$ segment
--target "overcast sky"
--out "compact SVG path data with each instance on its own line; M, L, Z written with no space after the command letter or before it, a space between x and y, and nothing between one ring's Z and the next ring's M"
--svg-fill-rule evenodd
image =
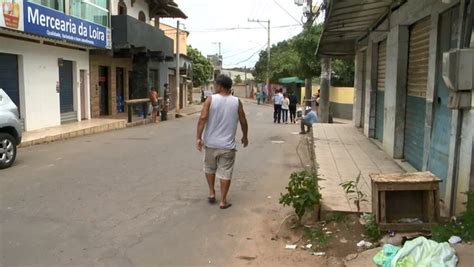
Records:
M258 52L262 49L266 49L267 39L267 30L261 24L248 22L249 19L271 20L271 43L274 44L298 34L302 29L301 23L303 8L294 4L294 0L174 0L189 18L181 21L190 33L188 43L199 50L205 55L218 53L218 45L214 42L221 42L224 67L253 67L258 59ZM173 19L163 19L162 22L175 26L177 21ZM223 29L240 28L257 28L255 29L223 30Z

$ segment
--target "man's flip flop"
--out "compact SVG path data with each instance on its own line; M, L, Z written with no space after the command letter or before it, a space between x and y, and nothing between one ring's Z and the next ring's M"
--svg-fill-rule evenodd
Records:
M215 203L216 202L216 198L214 197L208 197L208 202L211 203Z
M225 204L227 205L221 206L220 205L220 209L226 209L232 206L232 204L230 203Z

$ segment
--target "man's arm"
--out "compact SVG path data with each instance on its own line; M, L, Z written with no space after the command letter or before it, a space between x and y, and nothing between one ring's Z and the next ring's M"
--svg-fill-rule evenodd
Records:
M200 117L199 118L197 126L196 146L196 148L200 151L202 151L202 148L204 145L202 138L202 136L204 129L206 123L208 119L209 111L212 99L211 95L210 97L209 95L203 105L203 106Z
M239 99L239 119L243 135L242 140L243 146L246 147L248 146L248 125L242 103Z

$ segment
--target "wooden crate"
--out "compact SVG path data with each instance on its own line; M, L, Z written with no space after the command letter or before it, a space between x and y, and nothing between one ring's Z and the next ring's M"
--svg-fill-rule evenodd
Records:
M372 210L376 220L381 230L412 231L430 230L431 226L439 222L439 197L438 195L440 179L429 172L413 172L415 173L389 174L370 174L372 189ZM404 218L419 218L423 223L403 223L398 221Z

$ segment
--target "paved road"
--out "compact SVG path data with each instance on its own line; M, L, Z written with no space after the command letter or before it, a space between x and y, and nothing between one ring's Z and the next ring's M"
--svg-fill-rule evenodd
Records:
M283 190L290 172L300 166L294 149L300 137L291 133L299 130L293 125L276 125L272 123L270 108L249 103L245 105L250 127L250 146L238 151L235 175L229 197L234 206L225 211L206 203L207 187L201 169L201 154L194 149L196 115L158 124L133 128L22 149L15 167L0 172L0 266L240 266L246 264L262 266L293 264L284 250L281 243L269 240L287 211L278 205L278 196Z

